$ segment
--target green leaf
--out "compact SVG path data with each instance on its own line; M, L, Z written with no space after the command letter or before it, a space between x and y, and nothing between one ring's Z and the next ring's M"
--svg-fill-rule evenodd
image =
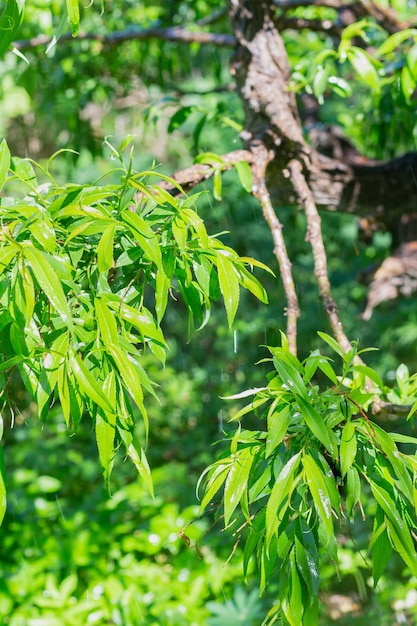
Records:
M96 298L94 301L94 305L101 337L103 343L106 347L115 345L116 347L119 343L119 334L114 313L110 311L107 305L102 298Z
M49 407L49 399L58 381L59 374L59 370L63 369L64 363L68 348L68 333L66 332L58 336L52 344L49 352L44 356L43 363L43 367L39 378L39 382L37 390L37 402L39 415L43 418L44 414L44 410L48 411Z
M292 393L305 398L307 397L307 391L306 386L299 372L288 362L283 360L287 355L283 354L276 357L277 351L274 351L274 355L273 360L274 366L286 388Z
M10 168L11 160L10 152L7 144L6 139L3 139L0 145L0 192L3 187L8 177L8 173ZM1 23L0 27L1 29ZM0 46L1 49L1 43ZM0 21L1 22L1 17Z
M168 292L170 285L170 280L166 275L162 268L157 270L156 279L155 306L155 308L158 322L159 324L164 316L167 304L168 298Z
M239 282L233 263L223 254L220 251L217 255L217 264L220 288L224 301L229 327L231 328L236 314L239 303Z
M280 520L279 521L280 508L285 499L288 499L284 506L284 510L288 507L290 496L294 487L295 475L299 465L301 456L301 451L292 456L282 469L279 474L270 494L266 508L265 527L266 534L265 541L267 547L268 547L274 534L279 526ZM283 511L281 511L281 518L283 514Z
M385 521L376 529L374 527L374 532L371 543L372 553L372 569L374 584L374 588L375 588L386 568L390 559L392 552L392 548L387 531L387 527Z
M106 396L100 383L93 375L77 353L71 351L68 359L68 363L79 385L79 389L87 401L90 400L103 409L105 413L111 413L115 412L115 408L110 399Z
M97 247L97 263L99 272L104 273L108 272L112 268L114 260L113 259L113 255L114 237L116 228L116 224L110 224L104 231L99 243Z
M145 254L150 260L154 262L158 269L162 267L162 259L159 241L149 224L139 215L130 211L123 211L121 215L122 220L128 225L131 231L135 236L139 244L142 248Z
M129 457L133 462L136 468L144 482L152 498L154 497L154 491L150 467L144 450L140 447L140 454L132 443L128 448L127 452Z
M334 538L334 531L332 519L332 513L330 497L326 486L325 479L320 469L312 457L307 452L303 457L302 461L308 486L313 499L314 505L321 522L321 529L326 541L326 545L331 543Z
M229 459L228 462L219 462L213 465L200 476L197 486L197 492L206 473L209 471L211 472L209 479L205 488L205 492L200 507L200 514L212 500L222 486L226 479L227 478L231 461Z
M73 323L70 311L62 286L61 282L58 278L49 260L49 255L38 250L29 244L24 246L23 253L30 265L36 279L40 287L63 321L72 332L74 330Z
M290 589L289 593L282 602L282 606L284 614L290 625L291 626L299 626L303 623L302 619L303 613L303 608L302 587L296 563L296 556L295 547L291 550L289 562L290 566Z
M112 412L106 412L99 410L96 415L95 424L95 431L100 463L102 468L106 486L110 493L110 476L114 462L115 452L114 446L116 427L116 414ZM103 390L105 394L110 400L112 405L116 406L116 383L114 371L111 371L103 382Z
M249 165L246 161L239 161L234 164L237 173L241 184L244 190L251 194L253 181L252 177L252 173L251 169Z
M333 432L324 421L324 417L320 415L313 405L307 400L301 396L297 396L297 402L303 417L306 424L313 434L326 448L332 456L336 456L336 446L334 434Z
M354 466L347 469L347 476L346 485L347 489L346 502L346 509L349 516L352 516L353 509L359 500L361 493L361 488L359 475L357 470Z
M318 330L318 335L335 351L338 355L342 357L344 356L344 352L335 339L326 333L319 331Z
M369 54L364 50L353 45L347 52L347 57L358 75L364 83L366 83L371 89L377 93L380 93L381 85L379 76L373 61Z
M247 487L248 478L254 458L251 445L237 451L232 458L233 461L226 480L223 499L224 503L224 519L225 527L228 526L230 519Z
M215 200L220 201L222 200L222 179L221 170L217 169L215 169L213 176L213 195L215 199Z
M282 441L287 431L291 421L290 408L287 406L277 412L275 409L274 403L268 413L267 419L268 431L265 448L265 457L268 458ZM278 397L276 401L280 401Z
M75 37L78 33L79 29L80 16L79 5L79 0L66 0L66 5L68 16L72 31L72 35Z
M340 449L340 465L342 478L344 478L356 457L357 445L355 429L353 424L350 420L343 429L341 438Z
M298 517L296 523L295 549L296 561L297 566L307 587L310 603L318 593L320 579L319 576L318 551L315 539L312 530L305 522L302 517Z
M106 348L113 358L116 364L122 379L129 394L133 399L141 412L147 437L149 430L149 421L146 409L143 403L143 395L142 386L145 381L147 389L154 393L151 387L149 390L150 382L145 373L140 374L138 368L138 364L132 361L130 355L125 354L121 349L116 346L107 345ZM146 378L144 379L143 374Z
M6 5L0 16L0 57L7 50L15 38L23 18L23 12L25 3L24 0L6 0Z

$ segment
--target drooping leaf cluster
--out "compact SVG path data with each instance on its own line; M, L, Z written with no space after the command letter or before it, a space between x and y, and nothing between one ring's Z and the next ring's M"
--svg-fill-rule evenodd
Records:
M46 420L52 403L59 400L67 427L75 429L85 412L93 419L101 465L108 484L117 446L122 445L152 492L152 483L145 452L149 423L144 396L155 393L154 385L141 364L141 356L148 350L163 364L166 352L165 338L160 326L169 300L175 302L180 295L188 313L190 334L196 322L201 327L209 316L211 301L223 297L228 320L232 324L239 302L240 287L245 287L266 303L266 293L257 278L247 269L248 265L262 265L249 258L241 258L216 237L209 236L195 206L198 195L177 199L160 187L147 183L156 172L135 173L130 162L125 166L121 153L111 146L113 155L120 159L118 184L58 185L49 171L52 161L38 172L46 181L41 184L30 160L11 158L7 143L2 141L0 161L0 184L17 185L20 194L0 198L0 330L2 386L2 401L9 403L8 385L12 371L16 368L37 404L40 419ZM134 428L137 411L142 418L144 436L138 441Z
M369 547L372 557L371 570L375 586L384 572L393 549L399 554L411 572L417 575L417 557L414 531L417 513L416 490L417 459L415 454L405 454L396 444L411 444L416 450L417 438L386 432L369 418L365 411L370 409L370 403L387 392L374 369L355 362L356 346L345 355L334 340L323 332L319 334L342 357L342 373L338 376L329 358L316 351L302 362L289 352L285 336L280 348L270 348L274 370L266 387L246 391L231 398L253 396L252 400L231 419L236 421L253 412L262 424L257 430L239 428L231 437L230 450L204 472L200 482L204 481L201 511L215 500L221 489L224 525L245 536L244 569L255 554L260 570L261 592L273 578L278 577L279 600L268 616L268 623L273 623L280 617L292 626L318 624L318 593L320 581L320 566L324 558L338 563L338 533L353 518L356 510L362 511L361 493L371 493L376 503L376 513ZM407 377L407 402L412 405L417 392L416 376L411 380ZM318 372L328 383L320 386L313 381ZM400 370L398 379L403 388L403 376Z

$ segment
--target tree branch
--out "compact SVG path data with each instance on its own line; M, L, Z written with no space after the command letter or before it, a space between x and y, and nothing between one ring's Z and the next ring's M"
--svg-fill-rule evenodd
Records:
M143 41L155 38L166 41L188 43L193 43L208 44L218 46L234 47L235 39L232 35L201 32L192 32L179 27L170 27L168 28L128 29L106 34L94 33L90 32L84 33L79 33L76 38L73 38L71 33L65 33L59 39L60 42L65 41L87 40L98 41L107 46L112 47L131 40ZM21 51L40 46L46 46L53 41L53 37L41 35L30 39L17 41L13 43L14 47Z
M300 202L304 206L308 227L306 239L310 242L312 248L314 263L314 272L319 288L319 292L334 335L338 343L346 354L350 350L352 346L344 331L342 323L339 317L337 306L332 296L330 282L328 277L326 252L322 236L321 227L321 220L312 194L306 181L303 171L302 165L299 160L294 159L289 162L288 166L291 176L291 180Z
M186 191L191 189L200 183L210 178L214 173L216 168L212 165L208 164L195 164L190 167L176 172L169 176L174 180ZM253 163L254 159L253 153L247 150L237 150L220 156L223 162L221 169L224 171L231 169L236 162L245 161L249 164ZM167 181L163 180L157 184L168 191L173 195L177 195L179 192L177 188Z
M274 254L278 261L282 281L288 305L286 310L287 320L287 335L290 352L295 355L297 354L297 320L300 314L300 310L294 282L291 269L292 265L289 259L283 234L283 226L276 214L272 205L270 196L265 183L265 177L267 165L273 157L273 152L269 152L261 143L256 149L254 161L252 165L253 181L252 193L259 200L263 213L265 219L270 229L274 244Z

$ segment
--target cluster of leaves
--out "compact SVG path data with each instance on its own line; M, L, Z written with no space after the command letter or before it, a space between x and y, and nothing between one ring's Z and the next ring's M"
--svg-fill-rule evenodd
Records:
M76 429L84 413L89 413L93 419L101 464L108 484L117 446L122 443L152 493L151 477L144 450L148 435L148 416L144 401L144 393L155 395L154 385L141 364L141 357L148 349L161 363L165 362L166 343L160 325L167 306L169 293L181 295L189 314L189 332L193 331L195 319L201 327L208 318L211 301L223 296L229 325L233 322L239 302L240 286L245 287L266 303L266 292L247 266L261 264L249 258L240 257L217 238L209 236L195 209L196 196L175 198L161 188L146 183L155 172L134 173L131 162L125 165L121 151L111 148L121 165L116 171L120 179L119 184L59 185L50 172L51 161L40 171L47 181L39 184L31 161L11 157L7 144L2 141L0 161L0 185L16 183L28 193L23 198L6 196L1 199L0 270L0 319L2 395L4 403L13 404L8 392L12 370L17 367L25 385L36 401L40 419L45 420L54 400L60 402L67 427ZM134 417L138 410L142 419L144 435L139 442L134 433Z
M306 90L316 96L321 105L331 92L350 101L357 108L358 121L366 121L366 115L371 109L374 117L372 126L378 138L372 137L372 142L378 146L379 158L386 151L390 154L406 149L415 148L415 127L414 100L417 83L417 29L409 28L390 35L380 26L370 19L366 18L348 26L343 32L337 49L330 45L320 45L311 63L301 59L296 59L292 79L292 88L296 90ZM347 132L349 132L347 116L339 120L346 123ZM401 118L396 116L401 109Z
M381 379L373 369L356 362L357 348L344 355L336 342L325 333L319 334L342 358L342 375L338 376L329 359L315 351L302 362L289 352L285 336L281 348L270 348L275 369L266 387L249 390L232 398L254 395L253 400L233 417L233 422L253 412L266 422L266 430L243 430L240 426L231 437L230 454L226 454L205 471L201 479L206 481L201 506L204 510L224 485L223 502L225 527L239 527L235 534L247 532L244 553L245 570L256 552L261 578L261 592L274 576L278 576L279 600L268 616L271 624L281 616L292 626L317 624L320 563L324 557L336 563L338 558L337 528L352 520L357 506L361 510L361 493L370 489L377 506L369 549L372 553L372 573L375 586L387 566L392 549L398 553L413 574L417 576L417 557L415 549L416 485L417 460L415 454L402 453L396 443L417 445L417 438L387 432L370 420L365 411L376 396L386 393ZM415 403L416 377L412 377L405 396L409 404ZM331 382L322 388L312 380L318 372ZM404 391L406 382L402 368L397 379Z

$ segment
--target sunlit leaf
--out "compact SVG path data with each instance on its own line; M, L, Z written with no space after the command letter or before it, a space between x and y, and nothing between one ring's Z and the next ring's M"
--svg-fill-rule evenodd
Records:
M249 446L238 451L232 458L233 461L226 480L223 499L224 501L224 525L228 526L230 519L238 504L245 490L247 490L247 484L249 475L254 458L252 448Z

